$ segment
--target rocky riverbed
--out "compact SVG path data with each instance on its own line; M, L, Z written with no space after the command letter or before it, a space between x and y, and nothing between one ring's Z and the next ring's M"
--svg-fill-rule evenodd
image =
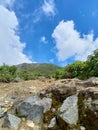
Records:
M21 81L17 83L11 83L7 84L1 83L0 86L0 130L98 130L98 78L91 78L85 81L83 81L76 79L64 79L60 80L48 79L41 78L43 79L28 81Z

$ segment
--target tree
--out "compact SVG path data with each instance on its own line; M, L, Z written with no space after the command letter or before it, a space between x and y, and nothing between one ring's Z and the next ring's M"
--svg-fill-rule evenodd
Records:
M88 58L86 62L87 66L87 72L89 76L89 77L94 76L98 76L98 49L96 49L93 54L88 56Z
M65 77L69 76L67 77L69 78L76 78L74 77L81 78L82 77L84 69L86 65L85 62L79 61L77 61L71 64L66 66L65 69Z

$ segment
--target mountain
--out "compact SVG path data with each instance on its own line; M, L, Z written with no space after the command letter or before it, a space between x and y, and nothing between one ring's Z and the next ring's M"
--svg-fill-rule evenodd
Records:
M49 64L45 63L42 64L36 63L27 64L29 63L24 63L22 64L17 65L18 69L18 71L29 71L33 73L40 74L44 76L50 76L56 72L56 70L62 68L53 64Z

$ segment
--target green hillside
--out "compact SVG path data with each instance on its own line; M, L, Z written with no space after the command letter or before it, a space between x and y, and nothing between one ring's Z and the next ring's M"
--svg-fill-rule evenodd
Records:
M86 61L76 61L64 67L60 67L53 64L45 64L47 63L42 64L34 63L30 64L26 63L20 64L16 66L9 66L4 64L1 66L0 67L0 82L7 82L16 81L17 78L24 80L28 80L37 79L41 76L43 76L47 78L51 78L51 77L56 79L71 78L77 78L85 80L86 79L92 77L98 77L98 49L96 49L93 53L92 55L89 55Z
M40 76L44 76L44 77L48 78L52 77L56 72L58 68L59 69L62 68L52 64L44 64L32 63L33 64L24 63L22 64L20 64L16 66L15 65L11 66L9 66L5 64L4 63L1 67L0 65L0 82L7 82L16 81L20 79L21 81L21 79L24 80L30 80L39 78Z
M33 73L34 74L38 74L42 76L50 76L56 72L56 70L62 68L53 64L46 64L48 63L41 64L35 63L27 64L29 63L24 63L22 64L17 65L18 69L19 72L24 71L28 71Z

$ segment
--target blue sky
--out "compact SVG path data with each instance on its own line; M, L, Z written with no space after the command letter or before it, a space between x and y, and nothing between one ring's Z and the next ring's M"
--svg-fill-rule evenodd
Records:
M98 0L0 0L0 64L1 64L5 63L10 65L24 63L30 63L34 62L41 63L52 63L58 65L63 66L77 60L85 61L86 60L88 55L92 54L94 50L98 48Z

